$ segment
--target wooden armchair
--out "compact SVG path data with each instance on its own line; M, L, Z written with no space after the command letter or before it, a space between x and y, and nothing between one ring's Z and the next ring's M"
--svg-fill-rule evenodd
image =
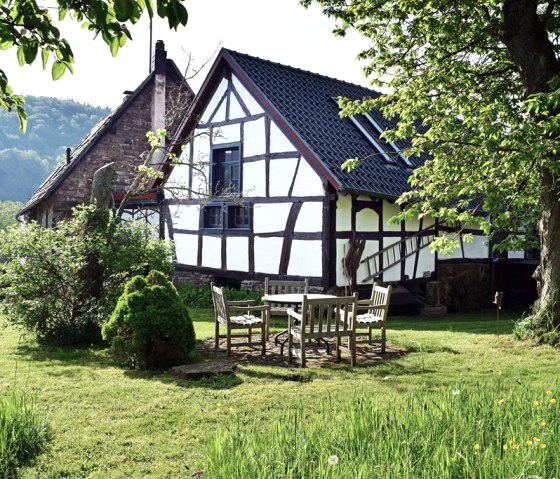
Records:
M370 299L358 300L357 314L355 318L356 326L356 343L380 344L381 352L384 353L386 348L386 329L388 309L392 290L392 285L384 287L374 282ZM374 329L380 330L379 339L374 339L373 334ZM364 335L368 337L365 339L359 339L359 337L363 337Z
M343 337L348 339L348 347L351 357L351 365L354 366L356 361L355 333L354 322L352 318L352 311L356 311L358 304L358 296L356 292L353 296L316 299L308 299L305 294L300 314L289 308L287 311L289 320L288 333L288 361L291 362L294 354L300 355L301 367L306 367L306 346L309 340L321 340L336 338L336 359L340 362ZM299 344L298 348L294 348L294 342Z
M264 294L291 294L295 293L304 294L308 294L308 280L296 281L270 280L266 276L264 286ZM292 305L276 304L270 308L270 315L279 316L287 316L287 310Z
M228 357L231 356L231 350L232 346L251 346L260 345L262 356L266 351L266 345L268 321L270 309L269 306L258 306L254 300L240 301L228 301L224 289L216 286L211 282L211 288L215 314L215 348L218 349L220 338L226 338L226 353ZM261 336L259 341L253 341L253 329ZM232 343L233 338L246 338L246 341L240 342L236 341ZM220 334L220 325L224 325L226 329L225 334ZM245 330L245 333L234 334L234 330ZM253 313L260 313L259 317L253 314Z

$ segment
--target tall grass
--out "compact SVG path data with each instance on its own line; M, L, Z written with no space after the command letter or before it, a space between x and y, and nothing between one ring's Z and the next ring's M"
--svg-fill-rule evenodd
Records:
M538 391L527 388L505 389L477 387L471 389L459 387L443 395L409 393L396 403L384 404L379 397L355 397L342 404L326 401L321 414L307 414L305 405L291 408L268 429L260 423L248 428L241 425L242 418L238 418L238 426L218 433L210 444L207 475L214 478L380 478L549 478L560 477L560 413L558 391Z
M44 448L48 437L48 430L45 418L37 412L34 402L29 395L21 392L13 392L0 398L0 478L11 478L16 476L19 467L26 464Z

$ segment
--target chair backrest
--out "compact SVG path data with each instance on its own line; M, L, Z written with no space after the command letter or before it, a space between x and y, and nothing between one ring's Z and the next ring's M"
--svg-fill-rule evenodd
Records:
M215 317L216 321L223 323L227 323L229 319L229 312L227 302L227 298L225 292L223 288L217 287L212 281L211 286L211 290L215 313Z
M271 280L267 277L265 278L264 293L267 294L293 294L291 293L308 294L308 282L307 278L301 281L291 281L275 280Z
M387 317L389 305L392 289L391 285L384 287L378 284L379 283L374 283L372 289L370 304L368 308L368 313L381 318L385 322Z
M352 319L352 311L356 310L358 303L358 293L351 296L329 298L313 299L309 299L304 294L302 306L302 329L305 329L305 335L308 337L319 337L323 338L341 336L349 336L354 330L354 322Z

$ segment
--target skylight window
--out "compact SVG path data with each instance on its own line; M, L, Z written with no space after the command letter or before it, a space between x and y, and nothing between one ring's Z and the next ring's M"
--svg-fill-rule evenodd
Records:
M407 165L411 167L414 165L405 155L401 153L400 148L393 142L384 141L389 145L390 145L397 154L405 163ZM369 112L364 115L365 117L377 132L380 136L383 132L382 128Z
M379 151L384 160L391 164L395 164L396 162L395 158L383 147L378 137L379 134L377 130L372 124L370 120L364 115L357 115L349 117L349 118L367 140L375 149Z

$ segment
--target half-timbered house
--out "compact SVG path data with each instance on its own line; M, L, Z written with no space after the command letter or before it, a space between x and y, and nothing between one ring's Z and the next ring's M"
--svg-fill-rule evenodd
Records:
M357 99L379 95L370 89L222 48L181 126L175 151L182 159L167 176L167 187L175 192L164 203L167 236L175 242L178 274L191 278L196 276L220 278L224 281L261 280L266 276L285 279L309 278L309 283L327 289L348 284L367 285L377 279L386 282L400 282L436 276L442 265L472 264L479 275L483 264L489 290L491 253L482 234L474 230L474 243L464 243L450 258L431 253L428 244L434 236L451 228L432 220L411 220L394 224L388 220L401 210L395 201L408 187L407 178L426 158L403 156L404 143L389 143L379 137L391 124L377 111L349 118L340 118L337 97ZM342 171L341 164L349 158L361 158L361 166L352 172Z

